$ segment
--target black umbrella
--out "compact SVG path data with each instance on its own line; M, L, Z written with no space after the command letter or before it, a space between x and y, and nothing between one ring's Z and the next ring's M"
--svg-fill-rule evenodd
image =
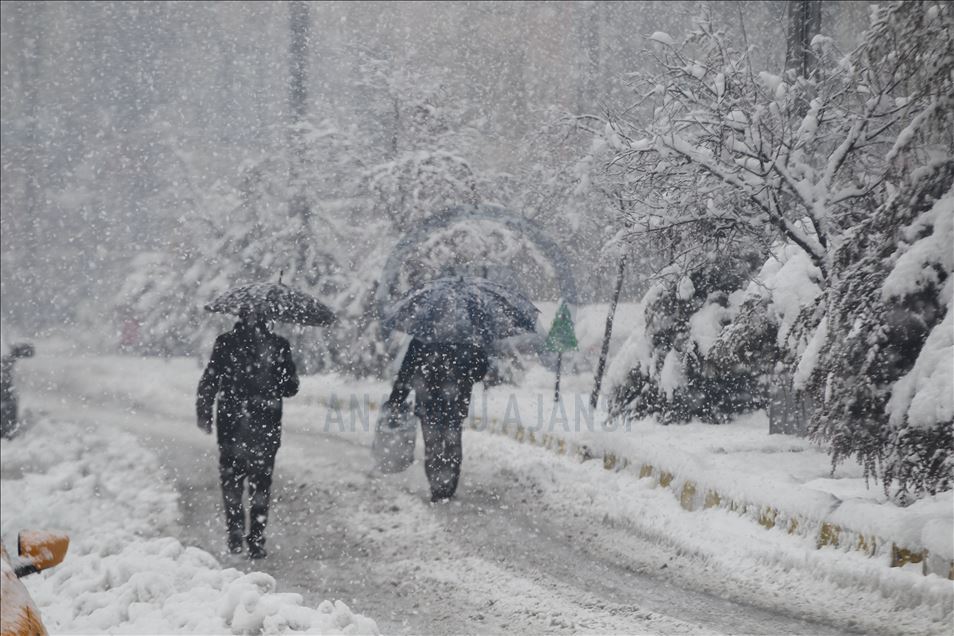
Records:
M412 335L425 342L467 342L486 346L495 340L535 330L538 310L527 298L507 287L480 277L454 277L435 280L411 292L387 311L382 324L386 330L398 330Z
M273 282L248 284L234 288L222 294L205 306L206 311L238 315L252 312L259 313L266 319L309 326L322 326L334 323L335 317L331 309L313 297L285 285L280 282Z

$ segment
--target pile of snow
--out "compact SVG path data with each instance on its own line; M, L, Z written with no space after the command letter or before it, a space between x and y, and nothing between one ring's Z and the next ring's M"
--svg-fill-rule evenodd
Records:
M85 428L72 423L43 420L16 440L0 443L0 458L4 476L0 483L0 531L12 546L20 529L44 529L68 532L72 544L64 562L52 570L23 579L51 632L90 633L264 633L377 634L375 621L353 613L341 602L324 602L316 608L305 607L301 595L277 592L275 578L260 572L243 573L233 568L223 569L211 554L160 535L173 528L177 514L177 494L155 476L163 472L155 456L138 444L134 436L112 429Z
M464 444L468 463L505 465L507 478L535 490L534 498L546 502L549 517L554 519L587 516L622 532L597 549L613 550L642 539L643 558L659 558L658 568L666 567L666 577L675 577L696 589L702 588L717 596L737 599L738 586L749 590L755 599L775 599L784 613L826 622L832 620L851 625L850 630L865 633L949 634L954 604L954 584L938 575L921 576L920 563L901 568L889 568L885 558L868 558L862 552L832 547L816 549L817 535L789 534L785 526L766 529L751 519L720 507L689 512L681 508L678 498L648 479L636 479L630 470L606 471L600 461L574 462L535 447L489 436L471 436ZM753 465L748 475L755 482L759 471L780 455L761 454L756 441L749 437L750 457L764 457ZM700 425L696 430L714 433L705 444L695 446L705 459L718 458L715 430L723 427ZM653 427L657 430L682 431L686 426ZM673 448L693 437L691 430L683 439L671 441ZM782 447L781 439L771 439L765 445ZM762 487L765 498L775 483L766 483ZM727 474L717 476L728 485ZM813 633L808 626L800 633Z

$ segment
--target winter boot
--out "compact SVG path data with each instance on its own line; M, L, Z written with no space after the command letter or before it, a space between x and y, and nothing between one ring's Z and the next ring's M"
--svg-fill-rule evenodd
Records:
M258 542L250 542L248 544L248 554L249 558L255 560L264 558L267 556L267 552L264 546L264 541Z
M243 534L241 530L233 530L228 533L227 541L229 552L233 554L241 554L243 551Z
M250 529L246 539L249 557L253 559L258 559L263 558L268 554L264 548L265 540L265 523L268 515L259 508L252 506L251 510Z

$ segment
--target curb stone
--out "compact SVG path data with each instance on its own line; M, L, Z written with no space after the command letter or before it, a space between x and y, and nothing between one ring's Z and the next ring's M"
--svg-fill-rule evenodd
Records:
M724 496L718 490L702 486L691 480L678 479L674 474L659 467L607 452L596 454L586 445L568 441L561 436L551 433L542 434L538 439L533 432L520 427L504 427L493 417L487 426L478 418L469 418L466 427L476 431L483 431L511 438L520 443L528 443L561 455L573 456L582 463L591 459L602 459L603 470L614 471L626 470L629 466L638 466L638 479L649 478L660 487L671 490L684 510L693 511L714 508L722 508L749 518L767 529L782 528L789 534L805 536L813 533L816 538L816 549L830 547L846 551L859 551L868 557L887 556L891 567L900 567L911 564L921 564L921 574L927 576L931 573L954 581L954 562L941 557L932 557L927 550L911 550L879 536L858 532L827 521L808 518L801 515L790 515L770 506L758 506Z

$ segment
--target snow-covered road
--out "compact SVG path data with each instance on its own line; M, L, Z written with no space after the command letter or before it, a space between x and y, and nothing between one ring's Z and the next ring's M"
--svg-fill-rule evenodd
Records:
M512 632L811 634L916 631L924 626L870 590L847 591L798 571L780 572L766 565L762 571L728 572L699 553L666 543L662 528L656 534L603 512L606 503L592 493L594 485L611 493L622 486L637 491L645 488L629 476L616 475L483 433L465 432L465 463L459 496L449 504L430 504L420 463L397 477L371 473L367 433L324 433L324 408L289 400L283 446L279 453L268 538L269 558L255 563L223 553L224 535L214 440L195 429L191 393L199 371L173 367L158 380L144 371L142 392L116 390L128 381L130 359L109 378L107 362L90 373L90 360L40 357L23 367L19 382L26 406L55 417L131 431L160 455L166 473L155 478L172 480L180 496L179 540L212 552L226 565L243 570L260 569L274 576L282 590L300 592L310 604L325 598L344 600L354 611L373 617L384 633L489 633ZM659 506L674 506L670 496L659 496ZM685 516L687 523L700 523L700 516Z

